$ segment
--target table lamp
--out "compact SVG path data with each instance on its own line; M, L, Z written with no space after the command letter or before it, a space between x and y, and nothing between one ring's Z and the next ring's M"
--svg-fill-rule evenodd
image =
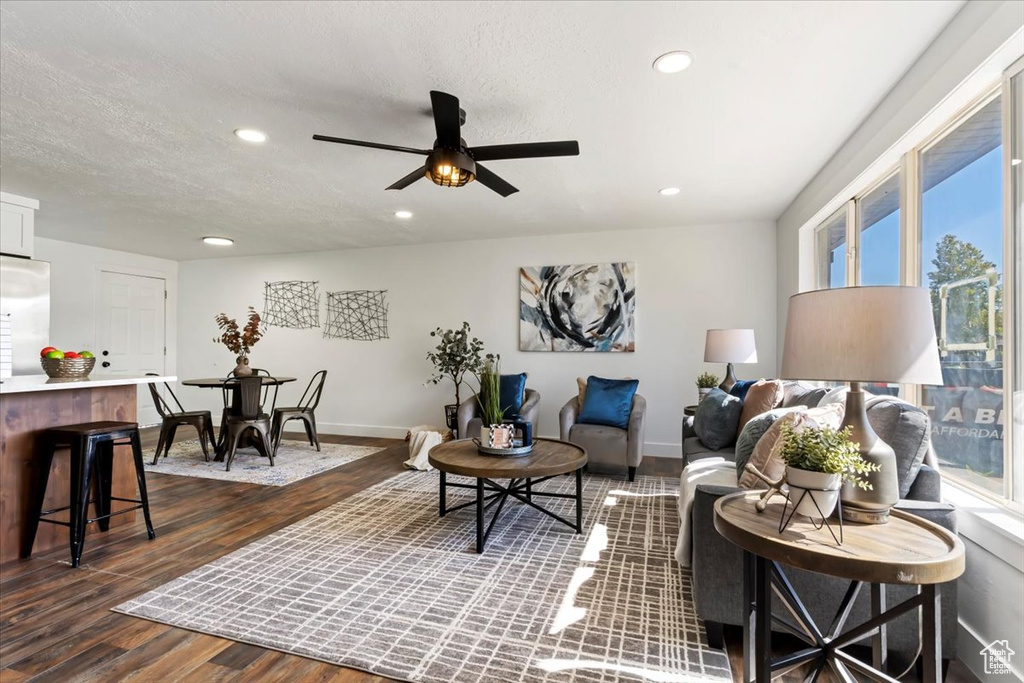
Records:
M872 488L867 491L845 484L841 495L844 520L865 523L886 523L890 509L899 499L898 473L893 449L874 432L867 417L862 382L886 382L938 385L943 383L937 348L930 293L921 287L878 286L874 287L853 287L813 291L790 297L781 375L788 379L850 382L842 428L852 427L851 441L858 443L861 455L866 461L879 465L880 469L865 476Z
M753 329L707 329L706 336L704 361L711 363L727 363L727 373L725 379L718 387L727 393L737 381L733 368L733 363L757 363L757 356Z

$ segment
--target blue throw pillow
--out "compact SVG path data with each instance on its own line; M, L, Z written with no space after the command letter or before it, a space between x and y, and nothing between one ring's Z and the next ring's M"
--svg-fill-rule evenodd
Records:
M755 384L757 380L739 380L729 389L729 394L738 398L742 401L744 400L747 393L751 386Z
M506 419L511 419L519 416L525 397L525 389L527 373L522 373L514 375L500 375L500 390L499 394L500 404Z
M628 429L633 399L639 384L638 380L630 380L608 379L590 376L587 381L584 403L577 418L578 423L612 426L622 429Z
M694 418L693 428L702 443L711 450L719 450L736 442L738 425L744 401L717 388L710 391L698 405Z

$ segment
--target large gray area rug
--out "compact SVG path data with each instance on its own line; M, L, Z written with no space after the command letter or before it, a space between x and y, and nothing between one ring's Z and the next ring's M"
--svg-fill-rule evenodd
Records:
M726 654L708 647L692 604L690 575L671 559L678 527L676 481L642 476L634 483L585 475L585 533L581 535L524 505L508 504L482 555L476 555L473 508L437 517L438 472L405 472L115 608L123 613L409 681L447 683L654 681L664 683L731 680ZM566 475L539 485L544 490L572 493L573 477ZM573 501L549 498L552 509L571 519ZM449 490L449 506L470 499Z
M205 461L199 440L185 440L173 444L167 457L161 456L157 464L152 466L152 454L145 455L145 469L147 473L156 473L276 486L284 486L379 452L386 449L379 447L369 447L330 443L322 443L320 453L306 441L283 440L275 456L275 465L271 467L268 460L252 448L237 449L231 471L226 471L226 462L214 462L212 450L209 462Z

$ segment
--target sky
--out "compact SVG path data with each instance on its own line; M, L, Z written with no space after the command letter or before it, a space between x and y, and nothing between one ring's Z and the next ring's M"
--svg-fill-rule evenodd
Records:
M1001 145L924 193L922 205L922 262L921 285L928 286L927 273L934 269L931 262L935 255L935 247L945 234L951 234L981 249L986 259L995 262L998 272L1003 273L1002 242L1002 149ZM899 211L895 211L865 230L861 236L861 285L899 284ZM831 287L844 287L844 269L833 266ZM835 252L835 264L843 264L845 258L845 246Z

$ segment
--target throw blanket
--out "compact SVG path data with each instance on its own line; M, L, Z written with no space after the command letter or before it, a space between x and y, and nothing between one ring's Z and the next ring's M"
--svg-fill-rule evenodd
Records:
M719 456L694 461L686 466L681 477L678 503L679 509L680 529L675 552L675 559L682 567L691 567L692 537L692 526L691 511L697 486L701 484L728 486L737 487L736 464Z

